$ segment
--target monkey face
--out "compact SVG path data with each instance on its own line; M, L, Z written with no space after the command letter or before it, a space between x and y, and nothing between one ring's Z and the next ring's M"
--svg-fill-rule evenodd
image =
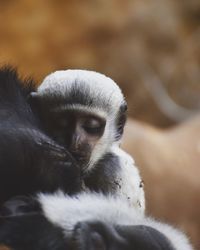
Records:
M65 146L67 149L77 161L78 163L83 169L86 168L90 160L91 154L99 140L103 136L106 122L104 118L98 116L92 113L88 113L83 111L73 110L66 110L54 113L52 113L48 120L52 121L51 122L50 129L52 131L49 131L55 140Z
M43 127L44 125L46 130L58 143L62 143L69 150L79 163L88 170L92 168L97 162L107 151L112 144L120 141L123 131L126 114L126 105L123 94L117 84L110 78L96 72L85 70L61 70L53 73L46 77L39 87L36 92L31 92L29 100L32 108L39 118Z

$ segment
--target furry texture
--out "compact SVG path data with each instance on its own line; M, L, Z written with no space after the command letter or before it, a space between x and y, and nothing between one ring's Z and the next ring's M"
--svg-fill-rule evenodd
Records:
M85 70L66 70L64 71L57 71L49 75L43 80L36 93L32 93L32 95L41 100L59 100L56 104L56 109L63 110L73 109L81 111L80 110L99 115L101 117L106 118L106 124L104 133L92 152L88 166L89 171L114 142L119 140L123 132L124 123L125 121L121 114L124 113L126 104L123 94L117 84L111 79L102 74L96 72Z
M20 200L7 204L7 209L12 213L6 218L0 218L0 243L15 249L25 250L26 249L36 250L50 249L54 250L73 249L67 243L67 239L69 235L73 235L80 249L94 249L93 245L94 241L87 241L93 234L98 236L97 230L99 230L100 241L103 245L108 240L109 244L115 244L115 249L123 249L130 250L134 244L133 238L139 246L145 242L145 246L139 249L159 249L158 241L165 249L190 250L192 249L186 237L180 232L170 226L158 222L150 218L146 218L141 210L129 205L126 197L132 189L135 196L134 200L137 204L137 197L143 197L143 189L140 190L140 178L137 170L130 156L118 148L118 142L111 145L109 154L120 162L117 167L122 167L122 173L118 172L119 185L123 186L120 192L115 196L109 194L106 196L100 193L83 193L73 197L67 196L63 192L59 192L53 195L42 194L38 195L39 209L37 212L38 206L30 206L26 207L25 201L20 202ZM64 154L65 150L44 134L40 128L36 119L26 101L26 91L24 92L23 88L15 73L9 70L0 71L0 79L2 84L0 90L0 117L2 122L0 127L1 151L0 164L1 166L0 183L6 199L23 191L27 194L31 194L39 190L51 191L60 186L67 190L73 190L72 184L76 184L78 174L76 170L76 165L72 164L70 156ZM68 165L58 164L58 159L62 161L68 159ZM126 183L129 175L132 175L131 185ZM6 184L12 188L11 193L8 193ZM14 179L14 187L12 181L12 176ZM148 247L150 243L152 247Z
M100 160L94 168L88 175L85 179L86 186L85 190L91 190L97 192L103 192L104 194L108 194L119 197L126 200L130 206L139 211L144 213L145 209L145 201L143 185L139 172L138 168L136 167L132 157L125 152L121 149L120 149L118 145L113 145L108 151L106 155Z
M49 137L48 137L40 127L39 123L26 99L28 93L32 92L33 84L30 80L20 80L15 70L8 68L2 68L0 71L0 142L0 203L15 195L29 194L33 194L38 191L54 191L58 188L62 188L68 192L73 192L79 188L80 180L80 171L72 158L68 152Z
M61 227L66 235L71 234L76 224L80 222L87 222L100 221L109 225L114 225L112 226L121 225L126 226L141 225L148 226L155 229L164 235L170 242L174 249L179 250L192 250L192 247L189 242L186 236L181 232L171 226L157 221L149 217L146 217L142 214L128 205L127 201L120 198L115 198L112 196L107 196L99 194L93 193L83 193L79 195L74 197L70 197L65 195L61 192L54 195L46 195L40 194L38 198L45 216L50 221L55 225Z
M93 149L88 163L84 170L84 181L83 186L84 190L91 190L119 196L128 200L129 204L143 213L145 209L144 194L143 186L141 184L141 179L137 168L134 164L134 162L130 155L126 154L119 146L126 118L126 103L123 95L117 84L111 79L102 74L96 72L84 70L66 70L64 71L57 71L47 76L39 87L36 93L33 93L32 96L41 103L47 103L46 112L53 110L54 113L66 110L75 110L78 112L90 113L102 117L106 120L105 128L103 134L97 142ZM49 120L50 123L53 116L53 114Z
M193 249L185 235L181 232L171 226L155 220L149 217L145 217L142 213L129 206L126 199L118 198L108 195L106 196L99 193L81 193L73 197L66 195L61 191L51 195L39 194L37 199L17 198L12 200L6 204L7 212L7 216L0 217L0 243L10 247L14 250L26 250L27 248L33 250L42 250L46 249L51 250L76 249L89 250L98 249L133 250L131 249L154 250L191 250Z
M116 83L110 78L102 74L96 72L85 70L64 70L62 71L57 71L47 76L39 87L37 92L39 95L46 96L52 95L66 98L67 104L71 105L70 104L70 100L74 104L84 105L91 108L96 106L99 109L105 110L112 113L118 111L120 106L123 102L124 98L120 89ZM83 91L84 95L81 95ZM81 91L81 94L78 92Z
M137 210L142 212L143 214L145 210L145 198L144 194L143 183L141 179L139 171L132 157L123 150L118 147L114 146L110 149L113 154L118 156L120 162L119 164L120 168L118 172L115 180L115 184L118 186L117 195L121 196L122 197L126 197L129 204Z

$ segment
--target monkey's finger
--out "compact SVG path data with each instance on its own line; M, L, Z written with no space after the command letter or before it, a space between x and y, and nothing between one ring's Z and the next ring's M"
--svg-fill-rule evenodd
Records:
M124 250L130 250L127 247L126 241L119 235L113 226L110 226L104 223L100 222L96 221L98 222L81 222L76 225L74 231L73 237L73 241L75 245L75 249L88 250L107 250L112 249L119 250L123 249Z

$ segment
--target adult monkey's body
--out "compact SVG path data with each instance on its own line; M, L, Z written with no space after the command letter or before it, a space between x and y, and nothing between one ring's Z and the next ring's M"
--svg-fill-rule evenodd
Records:
M35 199L31 199L19 197L6 202L1 211L0 224L0 244L8 246L13 250L75 250L79 249L88 250L99 249L103 250L118 249L130 250L134 249L151 250L190 250L192 249L185 236L181 233L166 225L145 217L139 208L131 206L127 203L126 196L116 198L112 195L93 194L88 192L73 197L66 196L62 193L58 193L54 195L41 194ZM2 107L2 117L4 117L6 111L16 111L17 115L14 119L9 115L11 119L5 118L5 120L12 130L13 125L17 135L21 130L16 121L23 121L23 131L32 131L30 117L34 117L33 114L26 116L29 120L24 119L23 109L28 107L20 86L18 85L10 72L8 72L7 78L13 81L17 95L13 91L13 87L5 90L5 95L1 101ZM28 167L28 170L35 170L36 166L49 176L48 168L31 161L32 146L34 148L38 138L42 146L35 149L41 150L44 144L51 145L53 149L47 147L47 158L44 156L45 164L49 159L49 155L55 156L54 150L61 147L55 145L36 125L34 128L41 137L35 136L29 137L27 133L22 133L16 142L12 135L8 137L11 141L4 141L5 153L9 154L8 147L14 144L20 155L20 143L25 144L27 156L24 167ZM69 170L75 170L75 178L72 179L72 185L79 179L76 166L71 164ZM124 165L126 165L127 155L123 156L118 151L113 151L113 154L121 160L125 160ZM12 149L10 156L13 156L13 164L17 157ZM56 150L56 155L63 160L61 152ZM3 125L4 130L0 131L2 136L7 130ZM54 176L50 170L50 176L54 181ZM3 169L5 169L7 162L5 159ZM59 168L54 168L56 174ZM119 194L118 189L115 189L116 194ZM38 163L44 159L40 157ZM45 179L46 175L41 181L42 184ZM58 173L62 174L66 172L59 171ZM27 140L22 140L24 135ZM137 190L142 190L136 185ZM116 144L116 148L122 153ZM49 139L52 143L47 143ZM113 147L109 147L112 152ZM60 182L66 185L68 183ZM10 93L11 99L8 98ZM113 169L112 163L110 168ZM23 100L22 104L19 100ZM59 170L63 170L62 166ZM6 103L5 107L2 105Z
M184 234L170 226L145 216L139 211L128 205L126 200L112 196L106 196L101 194L85 192L74 197L70 197L60 192L53 195L42 194L38 195L37 199L28 201L21 199L12 200L6 203L4 208L7 212L7 217L5 213L3 218L0 217L0 244L10 247L13 250L109 250L193 250L187 238Z
M79 190L80 180L80 170L73 159L63 146L60 145L48 136L45 133L41 128L38 121L33 113L29 104L27 103L26 98L27 94L31 92L32 88L32 83L27 80L23 81L19 79L15 71L7 68L5 68L0 70L0 204L12 197L16 195L32 195L39 191L52 192L59 188L68 193L73 193Z

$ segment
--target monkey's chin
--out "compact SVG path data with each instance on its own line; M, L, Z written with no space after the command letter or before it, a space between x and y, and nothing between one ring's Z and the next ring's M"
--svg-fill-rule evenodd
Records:
M81 171L81 175L84 177L87 173L87 172L89 165L90 156L80 155L73 153L71 153L74 158L75 158L77 163L80 168Z

